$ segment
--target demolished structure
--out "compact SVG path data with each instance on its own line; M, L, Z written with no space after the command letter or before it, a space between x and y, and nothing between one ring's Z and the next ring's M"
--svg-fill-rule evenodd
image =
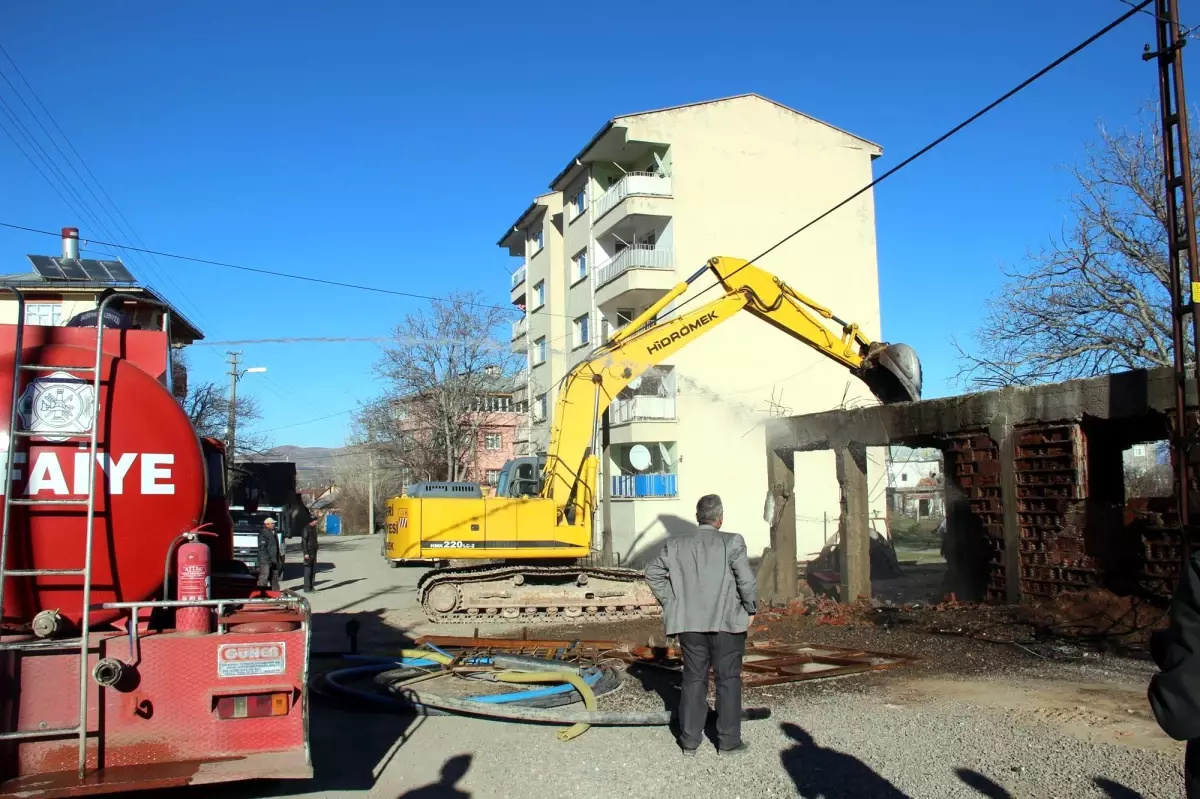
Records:
M1176 384L1170 368L1126 372L1035 387L1021 387L904 404L840 410L774 419L767 425L772 550L775 558L774 597L795 597L794 452L833 450L841 494L841 527L844 531L841 597L869 597L871 592L868 535L866 447L897 445L940 448L945 460L947 589L963 600L1018 603L1054 597L1062 593L1108 590L1118 594L1170 595L1178 579L1183 550L1175 497L1126 500L1122 454L1130 445L1170 438L1175 416ZM1187 384L1187 408L1196 409L1195 384Z

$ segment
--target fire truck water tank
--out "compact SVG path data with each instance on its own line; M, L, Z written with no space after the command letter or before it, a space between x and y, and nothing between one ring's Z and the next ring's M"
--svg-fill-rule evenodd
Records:
M13 498L45 500L87 500L90 445L87 438L96 401L99 405L97 457L89 469L95 477L95 515L90 603L159 599L167 549L180 533L194 528L203 516L206 492L204 458L199 440L180 404L161 383L129 361L104 355L101 360L101 389L96 398L90 372L69 373L69 368L94 364L94 349L53 343L25 353L23 361L62 369L20 373L22 384L18 396L18 427L36 435L16 439L12 479ZM10 507L8 569L82 569L85 563L86 506L49 504ZM16 621L31 620L40 610L57 609L74 625L81 620L83 578L76 576L9 577L4 590L4 618ZM0 454L8 445L13 352L0 354ZM93 625L116 619L120 611L95 611L90 615Z

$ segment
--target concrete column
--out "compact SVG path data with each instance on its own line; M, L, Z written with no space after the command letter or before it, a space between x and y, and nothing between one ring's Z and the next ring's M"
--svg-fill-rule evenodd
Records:
M1006 583L1006 596L1008 604L1019 604L1021 600L1021 568L1020 549L1019 502L1015 463L1016 455L1016 435L1012 425L1000 420L989 427L989 436L996 442L1001 466L1001 497L1003 504L1003 519L1004 563Z
M798 596L797 581L797 556L794 485L795 477L793 469L794 464L790 464L775 450L768 448L768 483L774 511L770 524L771 547L775 562L773 592L770 598L778 602L785 602ZM760 588L760 598L769 598L763 595Z
M866 448L862 444L850 443L834 449L841 496L841 515L839 548L841 555L841 597L844 602L850 603L861 597L869 599L871 595L869 523L869 507Z

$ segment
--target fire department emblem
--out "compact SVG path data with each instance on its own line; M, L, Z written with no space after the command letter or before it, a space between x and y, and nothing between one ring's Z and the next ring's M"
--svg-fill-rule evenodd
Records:
M42 435L46 440L58 442L69 440L71 436L89 433L95 402L95 391L91 382L61 371L49 374L31 381L18 401L18 412L25 430Z

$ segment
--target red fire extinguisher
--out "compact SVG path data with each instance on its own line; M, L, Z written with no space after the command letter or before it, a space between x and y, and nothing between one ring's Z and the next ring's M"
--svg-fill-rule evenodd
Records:
M176 575L177 597L178 601L203 601L211 598L211 571L209 546L198 540L198 535L214 535L210 533L192 531L183 535L185 542L179 546L176 557L177 567ZM175 626L177 632L192 634L206 634L211 632L211 609L207 607L182 607L177 609Z

